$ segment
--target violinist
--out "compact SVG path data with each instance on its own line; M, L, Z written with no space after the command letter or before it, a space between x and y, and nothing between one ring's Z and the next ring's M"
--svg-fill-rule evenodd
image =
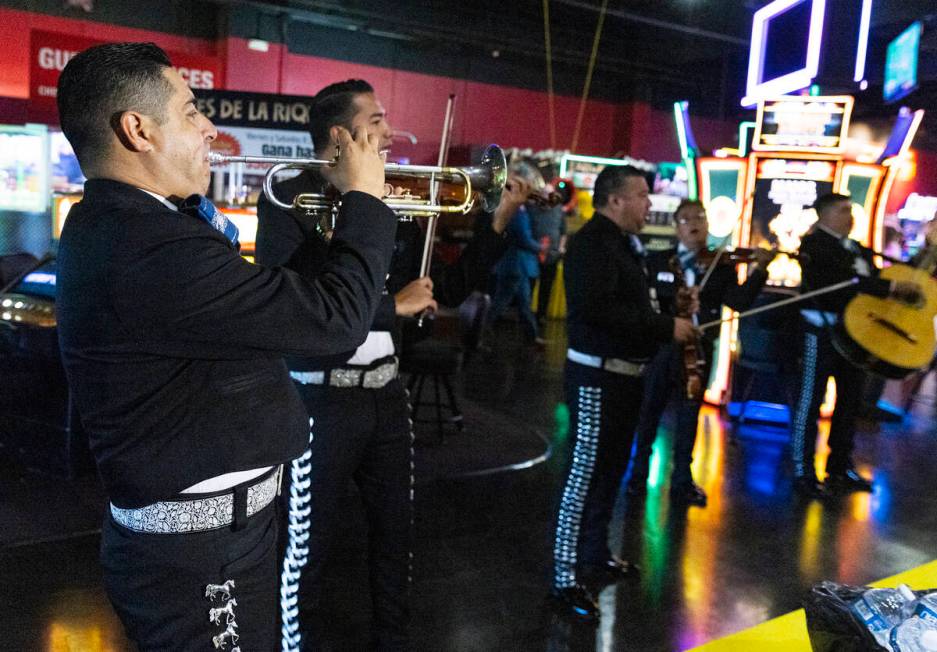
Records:
M739 311L751 306L767 280L766 268L776 253L770 250L758 249L744 252L748 259L741 261L734 255L716 255L707 249L708 221L702 202L684 199L675 212L678 247L650 254L647 263L650 277L663 313L678 315L685 311L694 315L702 323L719 319L723 304ZM668 343L658 351L645 375L645 390L636 437L637 441L628 493L634 497L646 493L650 457L662 414L672 395L676 400L676 425L673 440L673 467L670 492L672 503L704 507L707 502L706 492L694 482L690 469L702 397L701 391L687 392L684 345ZM696 349L689 352L699 360L691 373L697 373L700 390L704 387L709 376L716 332L706 330ZM736 262L750 262L748 279L742 284L738 283ZM700 286L714 260L715 264L701 291ZM686 288L677 287L680 275L686 281Z
M890 296L913 304L919 296L920 289L915 283L878 279L879 270L873 263L874 252L848 237L853 225L851 197L838 194L827 194L818 198L814 205L819 220L801 241L803 291L812 291L855 277L860 279L855 286L817 297L800 310L804 327L801 388L792 420L792 449L796 493L811 497L822 497L828 494L872 490L872 482L856 473L852 459L855 420L862 399L865 376L863 371L846 360L833 346L831 332L849 301L858 291L880 297ZM835 377L837 397L829 434L830 453L826 465L826 485L820 483L813 468L819 411L829 376Z

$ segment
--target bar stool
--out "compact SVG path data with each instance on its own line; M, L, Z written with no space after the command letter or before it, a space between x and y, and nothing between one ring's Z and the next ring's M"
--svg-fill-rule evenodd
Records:
M444 440L444 426L452 424L460 433L464 428L463 417L455 398L450 378L461 370L463 361L463 350L461 346L432 339L428 339L412 345L405 350L401 358L401 372L409 374L407 385L409 391L412 410L412 419L414 423L436 423L439 443ZM431 378L434 390L433 401L422 400L423 391L427 378ZM419 411L421 406L433 406L435 410L435 419L419 419ZM444 406L451 415L447 418L443 417ZM441 390L445 389L445 401Z

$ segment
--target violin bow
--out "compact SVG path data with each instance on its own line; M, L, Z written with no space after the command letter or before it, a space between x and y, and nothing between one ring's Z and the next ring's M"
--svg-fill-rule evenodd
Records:
M854 277L847 280L828 286L811 291L763 306L742 312L733 317L711 321L698 326L700 330L704 330L718 326L726 322L747 317L799 302L824 294L840 290L859 283L859 277Z
M447 160L453 123L453 108L456 95L451 93L448 98L439 150L437 167L443 167ZM432 254L438 218L438 214L432 214L428 218L420 269L419 278L429 275L432 261ZM432 203L438 204L438 181L433 174L430 181L430 198ZM428 311L423 311L418 318L418 327L422 327Z

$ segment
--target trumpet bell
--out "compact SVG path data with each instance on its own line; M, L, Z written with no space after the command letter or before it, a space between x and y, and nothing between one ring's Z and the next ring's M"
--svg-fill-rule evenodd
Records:
M480 199L484 210L489 212L494 211L498 204L507 180L507 166L505 157L502 149L496 145L489 145L484 154L479 165L466 170L474 188L480 192Z

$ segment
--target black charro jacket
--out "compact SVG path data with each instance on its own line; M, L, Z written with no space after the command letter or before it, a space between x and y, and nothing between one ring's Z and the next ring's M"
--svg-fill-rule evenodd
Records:
M720 319L722 306L725 305L737 311L743 311L753 304L768 278L766 271L757 266L743 284L738 283L737 270L734 265L716 265L700 295L700 309L697 320L702 324ZM675 300L678 289L670 267L670 261L677 253L677 247L649 254L647 258L648 272L652 283L656 290L661 311L671 315L675 314ZM709 329L703 335L718 335L718 329ZM696 278L698 284L703 278Z
M670 342L673 335L673 317L659 313L652 306L643 256L635 250L629 238L610 220L599 212L571 238L564 263L564 280L567 297L568 338L570 348L590 355L621 358L642 363L653 356L660 344Z
M226 238L201 219L174 211L143 191L113 180L88 180L83 200L72 208L61 238L58 259L57 313L62 359L105 487L112 503L128 509L167 499L194 483L220 474L281 463L301 454L308 441L308 416L290 380L282 355L322 355L354 348L364 340L376 310L393 247L394 215L378 200L364 193L347 193L343 207L344 217L334 236L329 259L315 278L305 278L293 271L267 268L244 261Z
M805 293L835 284L857 276L856 263L858 257L864 260L870 272L870 276L858 276L859 283L841 290L818 296L806 303L805 307L841 314L848 302L859 292L881 297L888 296L891 282L878 278L880 271L874 264L874 254L872 250L853 241L858 253L853 253L844 247L841 240L823 229L815 227L802 238L799 251L803 256L800 262L802 271L802 289Z
M314 275L328 260L328 243L316 230L317 218L280 209L262 195L258 203L258 229L256 245L257 262L266 265L282 265L305 275ZM472 238L457 259L450 264L434 264L431 269L434 297L442 306L457 307L474 290L484 288L488 271L507 248L507 238L491 229L492 215L482 212L475 220ZM399 223L386 287L370 330L396 332L397 325L394 294L419 276L425 236L421 227L413 221ZM324 192L328 184L321 176L310 171L305 172L277 184L273 188L277 199L289 203L298 192ZM337 355L310 357L291 356L286 359L290 369L301 371L327 369L345 363L354 353L352 349Z

